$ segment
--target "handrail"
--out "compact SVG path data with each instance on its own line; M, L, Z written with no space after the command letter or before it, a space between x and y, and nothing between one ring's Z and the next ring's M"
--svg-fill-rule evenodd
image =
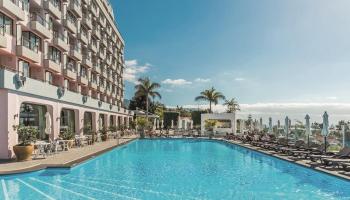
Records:
M45 27L49 28L49 23L45 20L47 19L45 19L37 13L33 12L30 17L32 21L36 21L38 22Z

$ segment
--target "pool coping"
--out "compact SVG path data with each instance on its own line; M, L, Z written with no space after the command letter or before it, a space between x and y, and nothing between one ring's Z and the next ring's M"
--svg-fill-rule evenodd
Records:
M100 150L75 159L71 160L68 162L60 164L39 164L27 167L28 168L23 168L16 170L14 170L0 171L0 176L3 175L14 175L18 174L34 172L47 169L54 168L72 168L98 156L114 149L117 147L125 145L135 140L140 139L137 137L133 138L129 138L129 140L121 142L112 146L105 148Z
M229 144L233 144L250 150L264 154L268 156L269 156L285 161L313 170L329 175L333 176L337 178L340 178L346 181L350 181L350 176L348 176L335 172L337 171L332 171L322 168L318 167L314 167L311 165L301 161L297 161L290 159L286 156L280 155L274 154L276 153L271 153L262 149L258 147L253 146L249 144L245 144L237 141L221 139L216 138L211 140L221 141Z

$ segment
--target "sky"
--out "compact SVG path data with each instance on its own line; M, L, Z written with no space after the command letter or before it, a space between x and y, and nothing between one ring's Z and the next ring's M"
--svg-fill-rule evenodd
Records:
M134 85L139 77L148 77L162 85L160 91L162 95L161 102L169 106L202 107L205 102L195 102L194 98L203 90L213 86L229 99L235 97L242 106L241 116L249 114L266 119L270 116L274 116L274 120L281 119L286 115L301 119L307 113L311 114L315 121L320 121L322 113L326 110L330 113L330 120L350 119L350 15L349 11L350 1L346 0L199 0L110 0L113 6L118 27L126 43L125 51L126 67L124 78L126 82L126 98L132 98L134 91ZM217 105L215 111L224 111L223 106Z

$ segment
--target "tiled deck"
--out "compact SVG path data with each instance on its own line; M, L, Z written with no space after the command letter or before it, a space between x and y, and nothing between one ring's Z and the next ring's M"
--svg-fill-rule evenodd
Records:
M45 159L41 159L39 158L35 160L30 161L18 162L12 162L4 163L0 164L0 175L17 173L28 172L43 169L50 167L69 167L73 166L78 163L80 163L90 158L112 149L120 145L124 144L133 140L137 138L136 136L131 136L129 137L125 137L118 140L114 139L104 142L95 143L94 145L90 145L80 148L73 148L68 151L64 151L54 155L49 156Z

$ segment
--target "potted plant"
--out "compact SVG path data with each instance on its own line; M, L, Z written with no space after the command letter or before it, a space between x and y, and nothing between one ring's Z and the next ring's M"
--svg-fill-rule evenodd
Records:
M65 128L63 132L60 133L59 137L63 140L68 140L68 147L71 148L72 148L72 147L74 143L74 132L69 128Z
M137 122L138 132L140 133L140 137L143 138L145 137L145 129L148 125L148 123L147 119L143 117L139 117L137 120Z
M101 140L103 141L107 141L108 137L108 130L104 127L100 130L99 131L101 134Z
M215 120L206 120L205 123L205 128L209 133L209 138L211 139L213 137L214 133L214 129L216 125L217 121Z
M13 145L13 150L16 156L17 161L25 161L33 159L31 158L32 154L34 150L34 146L33 144L36 140L38 136L38 130L35 128L23 126L13 126L14 130L17 131L18 137L20 143L14 146Z

